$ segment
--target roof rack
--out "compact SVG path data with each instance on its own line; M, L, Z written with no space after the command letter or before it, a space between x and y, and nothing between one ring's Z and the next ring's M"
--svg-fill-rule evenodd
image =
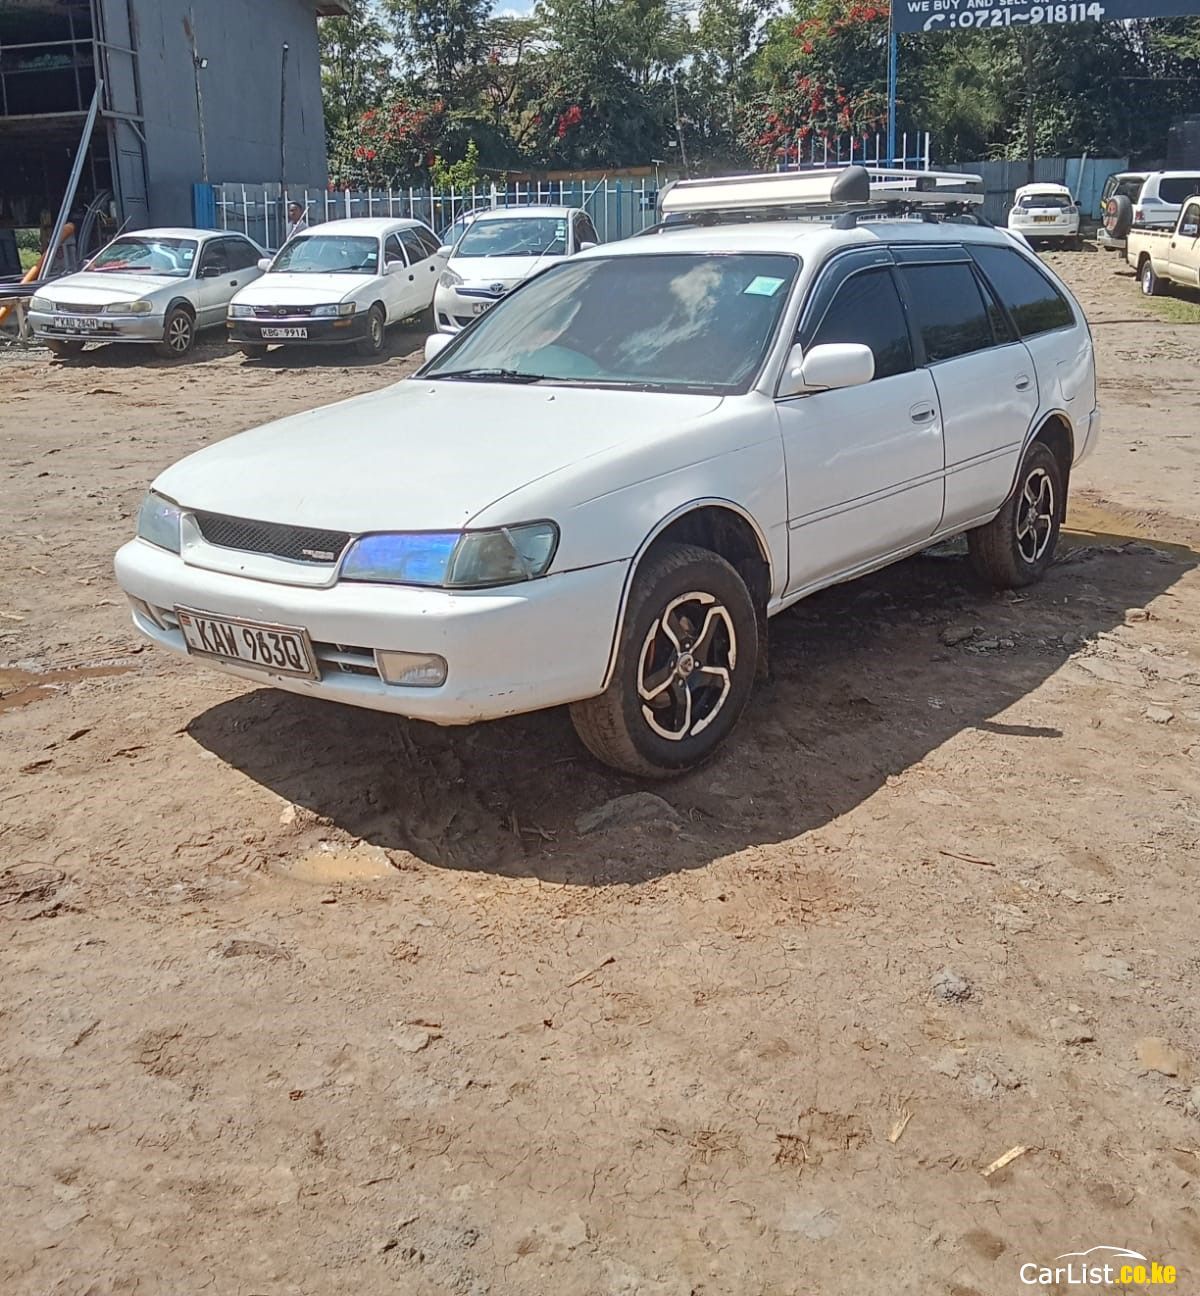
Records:
M739 213L816 216L872 210L888 216L938 211L953 215L982 205L986 195L969 187L983 184L980 176L969 174L867 167L855 165L837 169L757 174L678 181L664 190L660 202L661 215L715 216Z

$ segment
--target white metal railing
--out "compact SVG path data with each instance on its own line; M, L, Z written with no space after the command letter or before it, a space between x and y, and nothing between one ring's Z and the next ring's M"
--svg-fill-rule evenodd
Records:
M851 134L832 137L810 135L806 138L797 137L776 165L776 171L837 167L859 164L874 168L893 167L912 170L929 170L931 166L931 137L929 132L905 132L897 140L898 148L895 158L888 159L887 135L883 132L871 134Z

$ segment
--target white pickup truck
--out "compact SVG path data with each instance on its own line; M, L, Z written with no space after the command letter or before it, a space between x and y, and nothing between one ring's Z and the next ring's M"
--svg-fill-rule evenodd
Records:
M1143 291L1148 296L1160 295L1172 284L1195 288L1200 287L1200 195L1185 201L1174 230L1158 230L1136 227L1128 232L1125 257L1136 272Z

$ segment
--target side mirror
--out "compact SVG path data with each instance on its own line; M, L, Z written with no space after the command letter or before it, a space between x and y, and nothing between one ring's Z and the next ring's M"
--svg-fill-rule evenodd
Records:
M272 258L268 257L262 257L257 262L257 268L261 271L265 272L269 270L272 263Z
M598 246L597 243L590 241L581 241L578 246L578 251L582 252L585 251L590 250Z
M198 277L203 279L214 278L218 277L226 272L222 267L212 264L201 267Z
M437 333L427 336L424 346L424 357L426 362L431 361L453 341L455 335L442 333Z
M446 256L450 256L453 250L454 244L442 244L438 250L438 255Z
M836 343L813 347L806 355L798 345L792 349L778 393L780 397L853 387L870 383L875 376L875 359L872 350L865 345L850 343Z
M406 264L403 260L396 258L390 258L385 261L384 274L395 273L407 269Z

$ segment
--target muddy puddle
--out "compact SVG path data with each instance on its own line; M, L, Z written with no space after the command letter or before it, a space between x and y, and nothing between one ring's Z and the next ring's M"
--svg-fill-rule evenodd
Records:
M29 671L11 667L0 667L0 715L51 696L66 687L81 680L121 675L131 672L135 667L127 665L77 667L43 671Z

